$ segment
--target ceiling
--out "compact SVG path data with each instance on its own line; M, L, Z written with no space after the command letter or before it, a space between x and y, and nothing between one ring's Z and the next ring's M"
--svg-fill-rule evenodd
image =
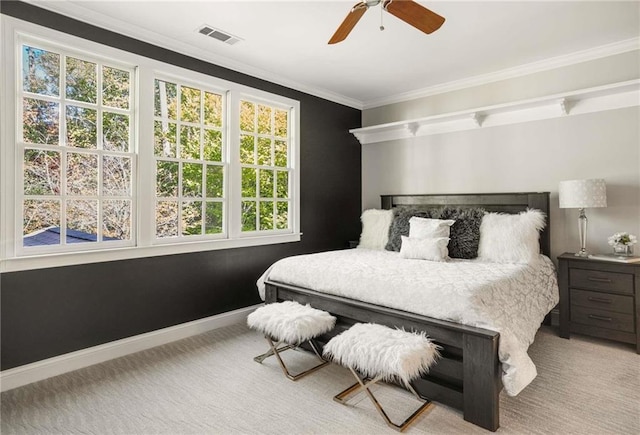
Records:
M290 87L358 108L372 107L414 97L419 93L454 83L462 84L483 78L487 80L501 72L521 73L529 67L558 64L559 59L585 59L584 49L592 53L606 53L640 47L640 1L463 1L419 0L420 4L447 18L444 26L430 35L424 34L377 7L370 8L345 41L335 45L327 45L328 40L357 0L341 1L241 1L237 0L199 1L173 1L29 0L34 4L124 34ZM196 32L205 23L243 39L231 46ZM385 30L379 31L381 14Z

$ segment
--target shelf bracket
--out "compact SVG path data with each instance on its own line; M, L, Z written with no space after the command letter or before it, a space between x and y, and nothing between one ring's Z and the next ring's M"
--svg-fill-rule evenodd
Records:
M566 98L561 98L558 102L562 115L568 115L569 113L570 107L570 103L568 99Z
M412 136L416 136L417 132L420 127L420 124L416 122L412 122L405 125L406 129L409 131Z
M471 120L472 120L476 127L481 127L484 119L484 116L478 113L479 112L475 112L470 115Z

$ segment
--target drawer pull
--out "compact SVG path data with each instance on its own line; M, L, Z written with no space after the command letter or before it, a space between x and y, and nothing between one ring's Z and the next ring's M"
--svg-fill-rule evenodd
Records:
M611 283L611 279L607 278L593 277L587 277L587 280L595 282L607 283Z
M600 303L611 304L613 301L610 299L606 298L592 297L588 297L588 300L594 302Z
M591 319L610 322L612 321L612 318L610 317L601 316L592 314L591 313L588 317Z

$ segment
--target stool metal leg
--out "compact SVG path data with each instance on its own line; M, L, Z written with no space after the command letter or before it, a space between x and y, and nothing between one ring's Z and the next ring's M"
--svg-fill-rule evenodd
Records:
M273 355L276 357L283 372L288 379L295 381L307 375L312 373L330 363L323 359L312 340L308 341L317 358L321 361L321 363L309 369L294 375L290 373L280 355L280 352L298 347L294 345L288 345L278 348L281 343L274 344L271 338L265 335L265 338L269 344L270 350L267 352L254 358L255 361L260 363L268 357Z
M268 351L263 354L254 357L254 361L261 363L267 358L274 355L274 351L270 348ZM281 343L278 343L274 346L277 348L278 352L281 352L297 347L293 345L287 345L279 348L279 347Z
M357 379L358 383L354 384L334 397L334 400L345 405L349 397L364 389L365 391L377 410L383 418L388 426L400 432L405 430L427 409L431 406L432 402L428 400L424 401L417 393L411 385L409 385L409 390L419 399L424 402L421 406L408 417L404 422L399 425L392 422L369 388L379 381L380 381L381 377L377 377L372 380L361 378L353 368L349 367L353 375Z

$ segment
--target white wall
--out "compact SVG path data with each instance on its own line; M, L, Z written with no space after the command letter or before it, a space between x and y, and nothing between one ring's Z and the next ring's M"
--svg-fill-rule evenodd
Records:
M558 183L564 179L603 178L607 181L608 207L603 209L589 209L588 250L608 253L607 237L617 231L628 231L640 236L640 108L636 107L495 127L372 144L363 146L363 209L380 207L380 194L508 192L551 191L551 219L552 257L579 248L577 232L577 209L558 209ZM569 86L564 78L569 70L583 88L602 84L608 70L613 78L609 83L640 77L639 52L632 53L503 82L501 89L495 84L453 93L449 111L458 110L509 101L507 95L517 95L521 98L531 98L578 88ZM446 105L448 95L444 94L389 106L385 116L385 107L363 112L368 125L433 114L434 101L440 106ZM537 83L538 94L517 89L513 83ZM499 101L492 101L486 90L487 86L496 90L494 95ZM568 89L556 89L560 81Z

